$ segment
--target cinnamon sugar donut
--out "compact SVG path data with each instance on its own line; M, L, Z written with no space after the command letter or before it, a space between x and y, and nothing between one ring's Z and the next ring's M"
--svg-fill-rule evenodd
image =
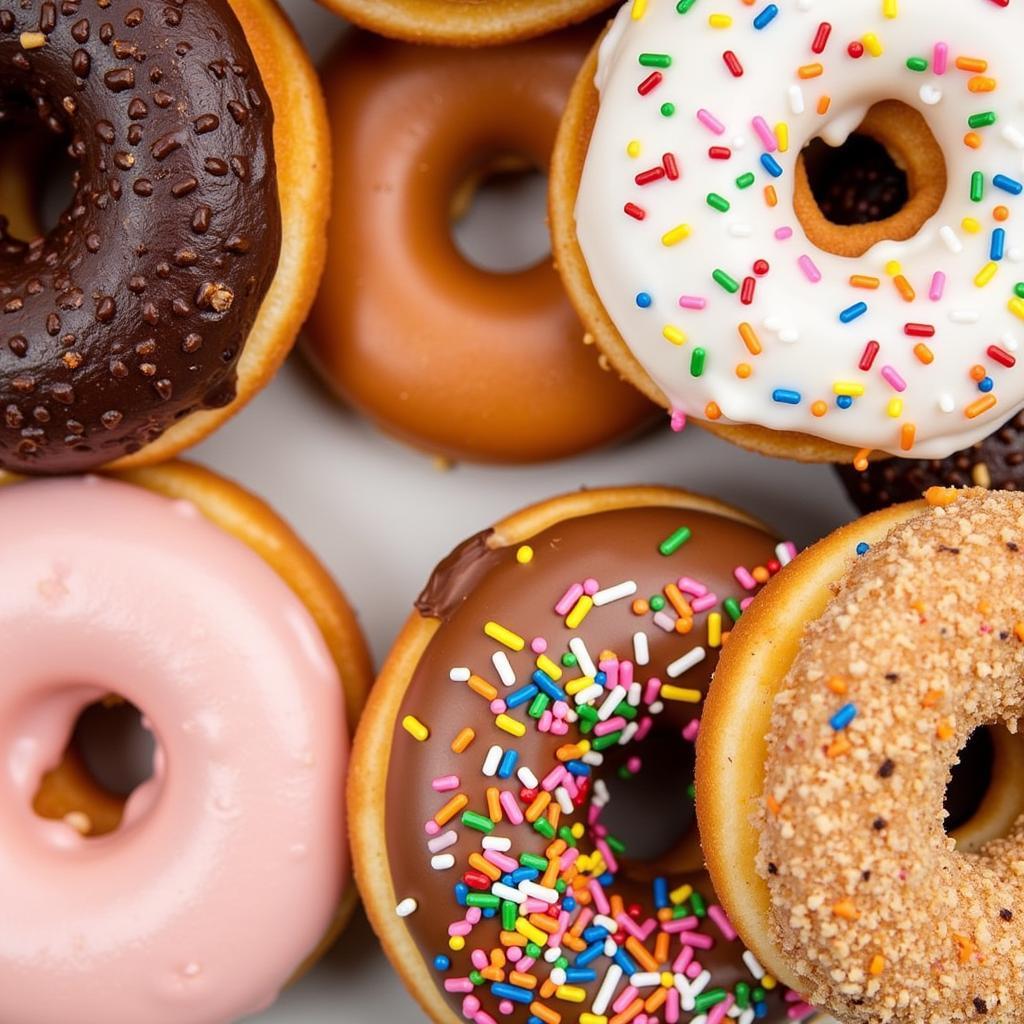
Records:
M1024 828L1020 740L1013 736L1024 707L1024 625L1019 614L1024 593L1024 496L1003 492L933 490L927 503L899 506L847 526L798 557L743 617L723 655L707 706L698 751L698 812L711 876L738 929L759 956L787 982L803 985L818 1004L846 1022L957 1022L980 1019L1017 1020L1024 1011L1024 882L1020 881ZM976 729L988 726L1000 738L993 783L967 833L947 835L942 804L958 752Z

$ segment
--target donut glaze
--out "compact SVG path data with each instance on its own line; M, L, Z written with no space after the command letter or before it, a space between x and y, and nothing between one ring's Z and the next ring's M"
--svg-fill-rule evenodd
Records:
M670 407L762 449L820 459L869 448L910 457L943 457L982 438L1023 406L1024 393L1014 368L1024 302L1015 292L1014 261L1024 257L1014 232L1023 139L1015 103L1020 65L1012 46L1014 13L988 0L941 4L910 0L889 7L875 0L855 0L835 7L788 1L720 15L688 3L626 4L602 45L596 81L600 105L579 187L574 226L593 292L614 337L609 349ZM846 252L827 251L798 204L804 146L816 137L839 146L884 102L897 101L913 109L917 129L903 122L889 149L910 173L908 210L918 204L921 227L909 237L884 221L850 230L871 241L871 228L893 240ZM912 159L929 141L938 148L931 175L916 180Z
M25 130L67 135L75 169L72 201L51 233L28 244L0 232L0 466L23 472L64 472L88 468L137 451L193 411L226 407L236 396L237 363L278 264L281 236L270 102L247 37L227 0L114 0L95 11L71 0L35 0L0 11L0 64L5 118L25 121Z
M399 642L367 717L377 722L383 698L396 708L387 725L390 757L374 743L358 751L352 780L368 777L370 751L381 763L385 835L370 847L354 837L360 879L386 871L395 902L383 907L364 885L364 897L392 959L434 1021L631 1020L639 1011L668 1021L689 1020L696 1011L684 993L706 991L708 1019L718 1021L739 997L738 1018L798 1019L811 1009L747 967L709 888L685 793L665 791L659 813L683 828L653 860L629 859L630 835L611 836L601 822L608 780L640 772L650 736L667 743L665 760L685 763L715 661L716 630L733 601L749 595L734 574L738 566L765 567L775 560L776 541L740 513L675 492L651 492L651 505L624 492L595 492L591 514L553 502L546 527L512 544L503 526L470 539L440 565L417 604L417 620L431 623L431 638L417 656ZM532 880L560 897L521 906L514 924L471 905L500 881L502 900ZM710 589L698 606L689 636L676 631L677 613L662 589L682 575L689 590ZM579 694L584 674L597 679L601 696L567 700L601 722L582 729L537 688ZM574 580L585 604L596 602L577 629L565 626L577 597L562 598ZM636 705L606 713L616 685L628 685L634 677ZM678 551L665 555L658 548L685 524L693 534ZM562 857L563 874L530 870L529 858ZM510 843L504 852L480 851L487 830ZM616 917L613 964L600 914ZM649 594L666 607L656 615L631 606ZM498 642L486 623L496 623L526 641ZM608 587L633 582L637 590L606 602ZM461 754L451 744L468 727L476 735ZM658 787L658 769L640 777L643 787ZM579 656L574 667L565 663L570 637ZM426 964L421 973L410 965L411 950ZM405 928L411 941L393 938L396 925ZM681 702L670 686L692 690ZM684 655L693 667L672 666ZM490 707L488 684L498 693ZM646 656L636 635L647 637Z
M613 441L648 421L653 407L599 364L600 352L584 343L584 333L548 260L517 273L492 273L469 263L453 245L450 220L453 203L468 181L510 157L546 169L568 91L594 33L580 29L530 42L477 51L411 47L356 33L346 40L328 63L324 81L331 120L335 166L334 207L325 280L310 322L308 354L332 388L391 433L429 452L453 458L503 462L525 462L564 457Z
M328 929L342 892L346 868L342 783L348 753L344 697L333 660L313 617L289 586L251 549L201 516L194 506L115 481L86 478L21 484L0 491L0 620L5 638L5 683L0 699L0 798L5 825L0 844L0 877L6 925L0 934L0 1018L35 1024L94 1021L207 1024L231 1021L267 1006ZM139 707L157 743L153 777L130 795L119 830L101 838L84 838L69 824L34 815L31 801L44 775L59 763L79 711L112 692Z

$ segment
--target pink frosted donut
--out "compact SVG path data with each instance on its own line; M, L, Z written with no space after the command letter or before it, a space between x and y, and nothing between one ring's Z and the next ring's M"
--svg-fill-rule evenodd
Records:
M343 690L327 642L307 606L261 556L200 514L194 505L113 480L90 478L28 483L0 490L0 634L3 638L3 682L0 697L0 1020L31 1024L103 1021L112 1024L215 1024L236 1019L267 1006L328 930L347 879L342 786L348 746ZM112 692L139 707L156 742L153 777L130 796L118 831L88 839L64 821L43 819L31 806L44 774L59 763L82 708Z

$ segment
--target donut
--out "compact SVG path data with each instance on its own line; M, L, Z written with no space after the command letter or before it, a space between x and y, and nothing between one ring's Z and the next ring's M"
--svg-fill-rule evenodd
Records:
M380 34L413 43L474 47L508 43L549 33L559 28L582 21L612 5L612 0L320 0L325 6L356 24Z
M95 13L76 0L31 0L0 11L0 108L15 137L36 132L64 141L75 165L70 202L53 230L22 239L4 230L0 237L0 468L23 473L61 473L117 464L120 469L159 462L206 436L265 384L290 348L312 300L322 266L329 166L322 103L313 70L289 24L272 0L109 0Z
M336 167L326 275L310 321L308 353L329 387L388 432L420 448L449 458L508 463L561 458L613 441L650 420L652 405L599 364L599 352L582 343L583 331L548 261L515 273L495 273L473 265L454 247L449 226L453 203L464 204L480 179L512 158L529 167L546 168L568 92L594 33L579 30L534 41L480 51L411 47L362 34L350 34L328 62L324 76Z
M621 373L671 412L677 428L690 419L750 449L807 461L864 461L872 452L922 459L944 458L987 436L1024 407L1024 391L1015 370L1024 304L1012 265L1024 257L1015 235L1024 133L1018 114L1012 14L1000 0L934 5L918 0L854 0L825 9L806 0L780 0L722 14L697 4L637 1L626 5L579 75L556 146L551 185L554 252L571 297L596 342Z
M1023 578L1024 496L1007 492L932 488L924 502L895 506L848 525L799 556L756 600L732 635L706 705L697 755L697 811L711 877L736 929L766 967L844 1022L941 1022L1020 1019L1021 931L1024 897L1019 871L1024 794L1019 785L1024 749L1018 730L1024 628L1018 616ZM975 787L976 812L958 832L947 821L942 802L959 752L982 726L991 730L995 751L989 787Z
M903 459L873 460L862 471L851 465L837 465L837 472L851 499L863 513L871 512L895 503L915 500L931 486L950 487L980 486L987 489L1024 490L1024 413L1018 415L983 440L944 459L923 460Z
M185 464L170 463L113 477L86 476L24 482L0 488L0 621L5 639L5 681L0 701L0 795L5 823L0 849L5 926L0 937L0 1018L34 1024L71 1021L225 1024L266 1007L306 960L324 949L355 902L344 836L343 785L350 736L368 685L369 657L347 601L312 554L262 502L212 473ZM68 740L82 710L99 701L119 700L137 706L156 743L152 775L123 801L102 790Z
M466 541L437 567L383 667L357 736L348 791L354 857L365 908L396 970L431 1020L444 1024L493 1021L598 1024L637 1022L797 1020L811 1011L797 995L786 993L741 944L709 885L692 820L693 743L717 651L748 599L793 551L750 517L716 501L661 487L582 492L530 507Z

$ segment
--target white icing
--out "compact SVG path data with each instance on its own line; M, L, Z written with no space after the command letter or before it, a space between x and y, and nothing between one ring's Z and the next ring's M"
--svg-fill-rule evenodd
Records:
M1024 198L994 187L994 175L1022 179L1024 64L1018 51L1021 11L986 0L898 0L896 18L886 18L882 0L774 0L779 14L759 32L752 22L769 4L761 0L749 9L699 0L683 15L674 0L648 0L643 18L627 2L604 41L596 81L602 101L578 195L577 232L595 288L619 332L677 411L702 418L712 402L723 421L800 431L844 444L921 457L943 457L984 437L1024 406L1024 370L1001 365L987 354L993 344L1008 352L1019 318L1010 308L1024 244ZM896 98L922 111L946 155L950 186L938 212L911 241L880 244L857 260L817 250L793 214L794 167L801 149L817 135L838 145L855 129L873 102ZM741 283L759 258L771 263L749 306L711 280L716 267ZM783 173L774 179L760 163L766 144L753 118L789 126L789 148L772 152ZM972 93L967 85L977 72L956 67L959 56L985 59L996 91ZM979 288L974 279L989 261L993 228L1005 229L1005 255L990 282ZM634 176L661 163L664 153L674 154L681 175L639 187ZM995 405L970 419L965 412L986 396L970 373L981 365L994 383ZM977 128L982 147L965 146L969 115L995 111L996 124ZM880 56L849 57L846 46L874 32L884 49ZM912 304L904 301L886 270L894 260L917 294ZM865 389L847 410L837 406L836 383L855 383ZM740 322L753 325L763 349L752 355L737 332ZM810 45L822 20L833 26L824 54L814 55ZM985 175L984 201L971 202L969 181L976 170ZM638 63L642 53L668 54L672 66L656 69ZM935 74L934 46L944 41L950 50L944 75ZM881 345L870 371L858 369L867 341ZM880 278L878 290L853 288L848 279L854 274ZM727 49L737 54L745 73L734 79L722 58ZM907 336L906 323L934 324L935 337ZM661 237L680 224L689 225L689 237L666 246ZM862 301L867 313L844 325L838 314ZM691 356L698 346L706 352L702 376L691 375ZM645 97L636 88L655 69L664 77ZM721 214L705 202L712 191L730 201L730 211ZM727 10L733 19L729 28L712 28L708 16ZM818 62L825 68L819 77L800 79L797 68ZM893 367L907 387L899 393L880 373ZM696 118L698 110L707 110L725 130L716 132ZM797 405L773 400L776 388L800 394ZM946 275L941 300L930 297L935 272ZM687 337L681 345L665 340L664 327L675 327ZM911 56L930 62L924 74L906 68ZM731 159L710 159L711 146L732 148ZM777 191L778 205L769 209L763 191L770 183ZM642 222L622 212L628 202L646 211ZM997 224L992 211L998 205L1009 207L1010 219ZM702 299L704 308L680 308L680 296ZM913 352L922 343L934 356L926 365ZM740 190L735 179L750 171L755 185ZM832 97L826 116L816 112L822 95ZM905 423L914 426L913 446L906 450ZM813 416L812 403L827 402L826 415ZM649 309L637 305L639 292L651 296ZM749 378L736 375L739 363L750 365ZM979 230L964 228L964 218L975 218ZM661 113L665 102L676 105L671 117ZM631 140L639 144L638 156L626 153Z

